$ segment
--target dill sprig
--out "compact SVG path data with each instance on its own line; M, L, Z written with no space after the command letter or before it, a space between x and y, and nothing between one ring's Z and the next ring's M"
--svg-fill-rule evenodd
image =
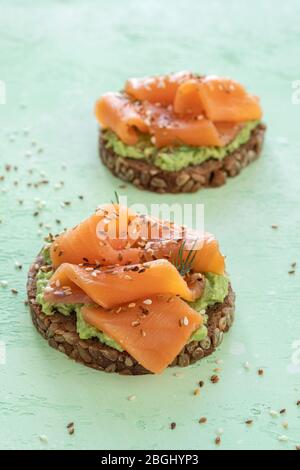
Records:
M194 248L197 242L197 240L196 239L192 247L189 251L186 257L187 258L184 258L184 254L186 242L185 239L182 244L181 244L176 257L174 261L174 265L181 275L182 276L184 276L189 273L191 269L196 255L196 250L195 252Z
M115 200L113 199L111 200L112 204L118 204L119 206L119 196L116 190L114 192Z

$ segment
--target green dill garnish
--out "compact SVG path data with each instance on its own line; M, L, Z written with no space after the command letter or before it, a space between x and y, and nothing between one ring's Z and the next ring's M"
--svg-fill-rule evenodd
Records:
M181 244L176 257L174 261L174 265L181 275L181 276L185 276L188 272L189 273L192 267L196 254L196 250L194 250L194 248L197 242L197 240L196 239L192 247L189 251L187 256L184 260L184 250L186 242L184 240L182 244Z
M119 206L119 196L117 192L118 191L114 191L115 200L111 200L112 204L118 204Z

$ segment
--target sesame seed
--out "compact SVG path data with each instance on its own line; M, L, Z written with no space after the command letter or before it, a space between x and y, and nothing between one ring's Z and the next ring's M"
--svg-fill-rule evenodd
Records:
M40 434L39 439L42 443L48 443L48 439L46 435L41 435Z
M284 435L280 435L279 437L278 435L278 441L283 442L287 442L289 440L288 436Z
M200 393L200 389L198 388L196 388L193 393L195 396L199 395Z
M4 288L7 287L8 283L7 281L3 280L1 281L0 282L0 287Z
M185 316L184 317L180 319L179 324L181 326L188 326L189 322L188 318Z
M128 401L134 401L136 399L136 395L132 395L128 396Z
M44 293L49 293L53 292L54 289L52 287L48 286L46 286L44 290Z
M59 280L57 280L55 281L55 285L58 289L60 286L61 285Z
M135 302L128 304L128 308L133 308L137 305L134 303Z
M243 366L245 370L249 370L250 368L250 364L247 360L243 365Z
M142 302L146 305L151 305L152 304L152 300L151 299L147 299Z
M283 421L285 422L282 422L282 427L286 429L288 429L289 425L287 421Z
M278 412L274 410L270 410L269 413L272 418L276 418L280 415L279 414Z
M136 327L140 325L140 323L137 319L136 321L132 321L131 325L134 327Z

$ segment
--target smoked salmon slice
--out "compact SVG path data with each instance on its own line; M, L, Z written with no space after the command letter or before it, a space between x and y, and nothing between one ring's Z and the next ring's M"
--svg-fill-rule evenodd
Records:
M172 105L178 88L182 82L193 76L190 72L184 71L173 74L154 77L132 78L127 81L125 85L125 92L137 100L142 101L146 101L150 103L158 103L164 106Z
M177 297L167 295L157 295L150 298L146 304L142 301L138 301L132 306L125 305L115 311L105 310L103 308L86 306L82 308L82 314L85 321L99 330L104 332L112 338L143 366L148 370L154 373L160 373L170 364L183 348L195 330L199 328L203 322L202 317L184 301Z
M137 264L143 262L163 258L173 260L177 255L181 243L185 240L189 241L184 252L185 257L197 239L196 254L193 264L193 269L197 272L210 272L223 275L225 268L224 256L221 254L218 243L214 236L208 233L200 234L195 231L183 229L173 224L151 218L139 216L125 207L118 205L109 204L100 208L97 212L74 228L63 233L54 240L50 247L50 254L52 265L56 268L64 263L68 263L87 266L91 265L104 266ZM134 240L135 221L141 230L141 237L138 232ZM116 230L115 237L109 236ZM103 238L103 230L108 236ZM133 225L133 231L129 231Z
M84 298L88 297L89 299L106 309L140 298L147 298L155 294L164 294L177 295L188 301L192 301L199 297L199 293L196 285L194 290L189 288L186 282L173 264L166 260L162 259L141 264L132 265L125 267L120 267L116 266L110 269L100 270L67 263L62 264L54 273L49 282L45 295L45 300L50 303L64 303L64 297L68 303L73 303L73 293L76 297L77 302L81 303L78 294L80 288Z
M258 98L247 93L247 92L243 86L235 81L218 77L207 76L199 82L199 96L205 111L206 116L211 120L215 122L241 122L261 119L262 113Z
M171 146L188 145L198 147L208 146L217 147L222 147L228 144L237 134L239 130L236 125L232 125L231 132L223 133L222 130L218 129L213 122L201 116L199 118L193 119L187 118L177 119L173 119L167 127L157 126L152 126L151 129L153 133L155 141L155 144L158 148Z
M176 94L174 98L174 112L180 115L192 115L197 116L202 115L203 117L205 111L199 95L199 80L195 79L191 79L181 84L178 88Z
M262 113L258 98L249 94L242 85L233 80L215 76L209 76L196 79L190 80L181 84L178 89L174 101L174 113L183 114L203 115L213 122L229 122L234 123L261 119Z
M127 207L111 204L107 204L98 209L95 213L78 225L71 229L59 235L51 245L50 249L50 253L52 264L55 268L66 262L76 264L95 264L105 266L118 264L122 265L136 263L140 261L140 249L132 248L133 241L128 232L130 225L136 217Z
M136 105L123 94L110 92L105 94L96 104L95 111L96 116L103 127L112 129L120 138L125 143L129 145L133 145L137 143L138 137L137 130L144 133L148 131L148 129L139 112Z

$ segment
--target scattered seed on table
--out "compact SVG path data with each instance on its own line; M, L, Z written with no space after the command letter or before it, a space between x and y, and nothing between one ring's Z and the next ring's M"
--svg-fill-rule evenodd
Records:
M44 443L48 443L48 439L46 435L40 435L39 438L40 441Z
M220 379L218 375L212 375L210 379L213 384L214 384L218 383Z
M183 372L175 372L174 374L173 372L173 376L179 378L185 377L184 376Z
M285 408L280 410L280 414L285 414L287 410Z
M283 442L287 442L289 440L288 436L284 435L280 435L279 437L278 435L278 441Z
M272 224L271 227L273 229L278 229L278 225L276 224Z
M291 265L292 268L296 268L297 264L296 262L293 262Z
M12 288L11 291L14 295L18 294L18 290L14 288Z
M296 450L300 451L300 445L297 445L296 448Z
M174 422L173 421L170 425L170 429L172 429L172 430L176 428L176 423Z
M79 195L78 197L81 201L82 199L83 201L84 197L83 195Z
M288 429L289 425L287 421L286 421L282 422L282 424L283 428Z
M4 287L3 288L7 287L8 283L7 281L3 280L1 281L0 282L0 287Z
M298 405L296 406L300 406L300 400L298 400L296 404Z
M251 419L248 420L247 421L246 419L245 424L250 426L251 425L253 424L253 420Z
M193 393L195 396L199 395L200 393L200 389L198 388L196 388Z
M201 389L204 385L204 381L200 380L202 381L199 381L199 385Z
M215 439L215 443L216 445L220 445L221 443L221 437L219 436L218 435Z
M207 423L207 418L205 417L201 417L199 420L199 424L203 424Z
M295 272L295 269L293 269L287 272L289 273L287 274L291 275L295 274L296 270Z
M243 365L243 366L245 370L249 370L250 368L250 364L247 360Z
M128 401L134 401L136 399L136 395L132 395L128 396Z
M259 369L258 371L258 375L261 376L265 375L264 374L264 370L263 369Z
M269 413L271 417L276 418L280 415L279 414L278 412L274 410L270 410Z
M71 435L73 435L75 430L74 427L74 423L72 422L70 422L67 426L68 433Z
M15 267L20 270L22 270L22 264L18 261L15 262Z

